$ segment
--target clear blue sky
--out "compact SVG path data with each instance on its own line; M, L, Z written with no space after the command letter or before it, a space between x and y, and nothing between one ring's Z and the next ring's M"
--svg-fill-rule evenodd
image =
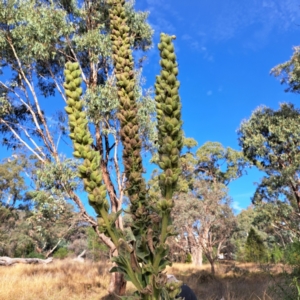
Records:
M300 26L300 0L188 0L184 1L174 0L136 0L136 9L141 10L146 10L150 12L149 21L155 31L154 40L155 47L148 52L148 58L145 63L143 75L147 78L147 86L153 85L156 76L160 70L158 52L156 48L160 32L177 35L175 43L179 66L179 78L181 82L180 92L183 104L183 111L184 129L186 136L195 138L200 146L207 141L217 141L228 147L239 149L236 132L242 120L249 117L254 109L263 104L277 109L280 102L292 102L299 106L300 102L300 96L284 92L284 86L280 85L279 80L269 75L270 68L289 59L292 54L292 47L300 44L299 36ZM229 186L235 209L246 208L250 203L250 198L253 194L255 189L254 182L258 182L261 176L257 171L253 170L246 175ZM3 158L9 155L6 149L0 148L0 154ZM45 102L50 103L48 98Z
M262 104L277 109L280 102L291 102L300 105L300 96L284 92L285 87L280 84L279 80L269 74L271 68L289 59L292 54L292 47L300 44L299 36L300 30L300 2L296 0L190 0L183 1L174 0L136 0L136 7L140 10L146 10L150 12L149 20L155 31L155 46L158 42L160 32L177 35L176 47L179 64L179 78L181 82L180 92L183 105L183 111L184 129L186 136L195 138L200 145L208 141L220 141L224 146L239 149L236 132L242 120L249 117L254 109ZM263 176L252 170L247 175L230 185L230 192L236 209L248 207L255 188L255 183ZM156 46L150 52L144 68L144 74L149 85L153 84L155 77L159 72L158 54Z

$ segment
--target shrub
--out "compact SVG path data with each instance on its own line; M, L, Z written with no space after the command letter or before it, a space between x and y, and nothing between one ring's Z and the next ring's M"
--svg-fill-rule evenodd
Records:
M298 241L295 242L290 244L289 244L286 249L285 254L286 262L291 265L295 265L300 266L300 242Z
M247 262L264 262L268 259L267 250L264 244L262 239L256 232L253 228L251 228L248 235L245 247L245 258Z
M63 259L67 257L69 253L67 249L65 248L59 248L53 255L54 258Z
M35 258L44 259L45 257L43 254L33 251L31 252L25 256L27 257L25 258Z
M185 263L192 263L192 256L189 252L186 256Z
M282 262L283 262L284 258L284 252L279 247L275 246L271 251L270 254L270 258L271 262L276 264Z
M87 230L87 243L88 243L87 247L89 251L89 258L95 261L107 260L109 257L109 250L107 246L102 242L99 239L99 238L95 232L91 227L88 227Z

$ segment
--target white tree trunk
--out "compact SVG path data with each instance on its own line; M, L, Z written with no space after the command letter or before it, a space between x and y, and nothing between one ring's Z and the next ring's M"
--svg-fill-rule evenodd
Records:
M192 247L192 251L191 256L192 254L192 259L193 265L198 266L202 266L203 262L202 255L203 252L201 247L199 246L194 246L196 247Z

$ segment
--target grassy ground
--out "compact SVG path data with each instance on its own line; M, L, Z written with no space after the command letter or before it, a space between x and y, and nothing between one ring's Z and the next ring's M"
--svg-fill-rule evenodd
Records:
M168 269L168 273L176 274L176 277L191 287L195 292L199 300L221 300L219 299L229 300L296 300L294 290L290 285L291 281L286 272L286 268L280 265L270 266L265 266L254 264L231 263L225 264L219 264L215 276L210 273L210 267L207 265L200 269L196 269L182 264L175 264ZM292 299L287 296L293 294Z
M71 261L58 261L51 264L45 265L17 265L9 267L0 267L0 300L92 300L109 299L107 292L109 277L108 273L109 265L98 263L75 263ZM201 268L194 268L190 265L179 264L175 264L167 270L168 274L173 274L179 279L190 286L195 292L199 300L219 300L223 297L226 300L282 300L286 299L295 300L298 298L288 298L288 294L292 292L290 285L290 280L287 275L282 274L282 267L278 265L274 266L260 266L252 264L230 264L217 265L217 272L216 276L212 276L209 271L209 266L205 266ZM134 287L128 283L128 293L132 292Z

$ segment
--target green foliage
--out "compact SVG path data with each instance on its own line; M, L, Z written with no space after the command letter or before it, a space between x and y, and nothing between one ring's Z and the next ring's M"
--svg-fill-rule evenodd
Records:
M28 233L23 231L23 232L13 236L10 240L10 241L13 245L12 251L14 257L25 257L34 251L35 245L34 246L34 241L28 234Z
M298 150L300 143L300 111L291 104L280 104L280 109L276 111L270 108L265 107L261 107L254 111L249 120L243 122L239 130L239 142L243 150L245 156L256 166L262 171L266 173L256 191L253 200L255 202L266 200L272 201L280 199L282 195L297 211L300 207L300 199L298 195L299 185L300 155Z
M189 264L192 263L192 257L191 253L187 253L185 261L185 263Z
M62 183L68 189L76 190L78 188L79 184L78 178L76 172L79 162L72 158L67 158L63 156L60 156L60 162L50 162L46 164L40 165L36 171L36 182L39 189L49 190L52 189L53 193L58 198L64 199L62 198L68 197L62 187Z
M224 185L228 185L229 183L243 175L246 167L248 167L249 163L243 155L243 153L230 148L226 148L218 142L207 142L194 151L190 150L198 144L191 138L185 138L184 145L188 150L181 156L180 161L182 168L182 177L180 175L177 190L184 192L186 192L193 189L194 181L199 179L210 180L215 180Z
M273 278L274 282L269 288L273 295L274 294L278 299L287 300L300 300L299 285L299 279L295 276L284 271L281 275L281 280L279 281L275 278ZM273 277L272 274L271 277Z
M292 265L300 267L300 243L299 241L295 241L287 246L285 253L285 258L286 262Z
M265 246L261 237L257 234L253 228L251 228L248 235L245 247L245 260L249 262L263 262L267 261L267 250Z
M16 202L22 200L24 197L24 191L27 187L24 178L23 174L26 163L24 156L19 157L15 156L7 159L0 164L0 202L4 203L8 206L15 206Z
M102 242L99 241L99 237L91 227L88 227L86 231L87 231L87 247L89 251L91 254L93 261L95 261L106 260L109 256L109 250L107 246Z
M46 164L42 164L36 163L34 159L31 163L37 166L31 166L31 170L28 171L33 178L35 185L35 189L26 191L25 195L25 199L33 204L33 207L31 220L38 228L44 221L46 225L50 221L60 223L59 219L63 216L70 215L72 214L73 206L69 206L68 201L70 197L68 191L77 189L80 185L77 174L78 160L70 159L61 156L59 162L49 162ZM43 232L44 237L53 234L50 227L47 232ZM69 220L65 223L69 225Z
M285 84L289 86L287 87L286 91L288 91L298 93L300 92L300 60L299 58L300 54L300 50L299 46L295 47L294 48L294 52L290 60L284 63L278 65L271 70L271 74L272 74L277 77L280 77L280 80L281 84Z
M136 12L134 8L135 2L134 0L126 1L124 7L125 9L125 15L126 13L128 27L130 27L129 36L133 37L132 40L134 41L133 46L136 49L148 50L151 47L152 43L153 30L150 26L146 21L148 17L149 13L147 12Z
M39 1L38 8L36 1L32 1L24 0L20 1L12 0L7 1L2 1L0 4L0 9L1 13L0 17L1 23L8 25L2 27L0 33L0 48L1 52L5 51L10 48L10 57L13 61L13 49L9 45L13 40L15 49L23 51L18 53L21 60L29 65L34 61L39 60L48 60L54 55L51 53L55 51L56 44L60 39L62 35L68 35L71 31L71 27L67 27L66 16L66 12L62 9L59 8L52 3L49 6ZM22 47L26 43L29 47ZM5 39L10 36L9 40Z
M206 255L204 254L203 253L202 260L203 264L209 264L209 260L208 260Z
M48 119L44 118L47 112L40 98L62 94L62 79L64 64L71 57L80 62L88 88L91 94L96 86L101 86L108 78L108 71L111 66L111 43L109 35L108 5L102 1L91 2L88 6L82 5L77 1L62 1L10 0L0 2L0 21L2 25L0 29L0 50L2 54L0 61L1 71L5 70L9 79L0 83L0 117L7 122L1 122L0 131L9 137L4 140L9 147L21 147L20 140L17 135L30 146L30 151L35 150L41 159L46 154L55 159L57 152L56 146L65 132L64 116L61 112L55 116L47 115ZM151 46L153 31L146 21L148 14L144 12L135 12L133 0L125 4L125 13L128 20L130 44L136 49L146 50ZM57 125L57 130L53 130L53 124ZM37 81L37 85L30 84ZM100 91L95 91L96 96ZM55 101L60 100L58 96Z
M226 148L221 144L217 142L207 142L196 151L196 156L199 162L198 165L198 173L206 173L207 176L213 177L217 179L224 184L227 185L233 180L237 179L242 175L244 170L248 165L247 159L244 156L242 152L234 150L230 147Z
M157 139L157 131L156 124L157 126L156 115L156 107L155 102L153 98L153 92L150 88L143 93L141 88L137 90L136 98L137 100L138 111L137 118L138 116L139 130L143 147L146 151L150 151L153 155L157 149L157 145L156 143Z
M0 166L0 183L1 187L0 216L1 221L0 230L0 255L16 257L26 257L36 252L38 247L44 255L58 242L62 235L66 236L72 231L68 228L77 216L73 211L73 207L57 196L62 195L62 191L59 191L59 181L57 178L59 170L64 173L61 177L68 176L69 168L61 170L57 167L49 166L49 170L45 165L44 172L38 172L39 164L36 164L36 160L16 152L12 156L6 159ZM26 185L23 173L32 175L32 182L37 183L37 189L31 192ZM57 186L56 189L59 193L54 192L50 182L54 181Z
M43 254L33 251L31 252L25 256L27 257L25 258L34 258L45 259L45 256Z
M292 281L291 285L295 287L296 289L297 300L300 300L300 287L299 278L295 277L294 277Z
M54 252L53 257L59 259L65 259L69 254L69 253L68 249L64 248L60 248Z
M263 239L266 249L268 262L277 263L281 262L286 264L286 252L285 248L290 244L290 241L298 237L297 227L298 225L298 219L297 215L289 204L278 201L274 203L260 203L255 206L251 206L245 210L241 211L237 216L237 226L232 236L231 241L234 247L234 250L237 260L242 261L246 261L246 251L245 247L249 231L252 227L258 235Z
M184 147L187 147L188 151L189 151L193 148L197 146L198 144L196 140L192 138L187 138L185 137L183 141Z
M110 118L116 118L115 115L118 107L117 88L113 86L111 82L107 81L105 83L92 88L88 88L82 98L86 101L87 107L87 115L89 119L95 124L99 123L100 121L105 120L108 114ZM106 132L109 133L111 132Z
M298 215L290 204L278 200L271 203L258 203L255 208L256 214L255 218L253 220L253 224L262 231L263 231L267 234L266 241L271 249L273 244L277 244L284 248L292 240L299 238L298 226L299 222L299 217Z
M269 252L269 259L271 263L276 263L274 264L283 263L285 259L285 255L284 251L280 247L276 246Z

